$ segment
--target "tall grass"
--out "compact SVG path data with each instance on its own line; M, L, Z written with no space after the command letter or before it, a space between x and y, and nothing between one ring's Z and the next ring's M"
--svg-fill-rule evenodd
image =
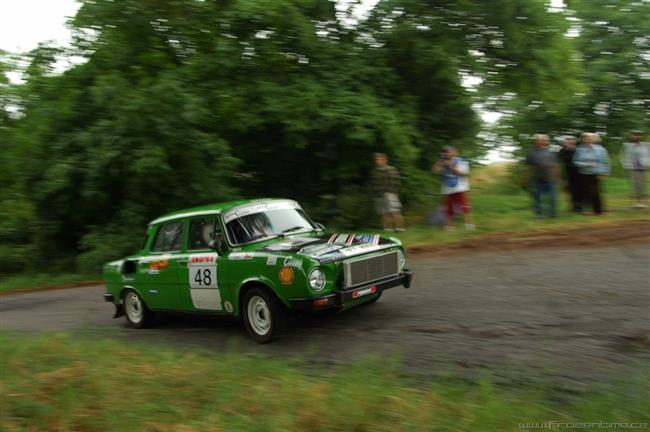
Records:
M0 429L8 431L294 431L515 431L521 422L559 421L576 422L621 421L650 423L648 404L650 379L646 373L618 387L574 397L571 403L554 402L548 391L541 389L510 391L498 388L486 381L476 385L460 384L456 381L414 384L399 376L397 365L375 359L340 368L333 372L317 371L307 374L288 361L238 355L218 355L201 352L184 352L160 347L132 348L116 342L95 342L73 339L64 335L30 338L2 335L0 339L1 382Z

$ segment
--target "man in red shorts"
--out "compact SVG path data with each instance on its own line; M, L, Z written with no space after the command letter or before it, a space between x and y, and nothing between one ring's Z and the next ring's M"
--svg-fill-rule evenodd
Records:
M454 217L458 212L462 213L464 222L466 229L475 229L471 214L471 208L468 195L469 187L468 174L469 176L469 163L460 157L456 148L451 146L446 146L441 154L441 158L433 167L433 171L441 175L441 192L444 198L444 203L446 207L447 224L452 223Z

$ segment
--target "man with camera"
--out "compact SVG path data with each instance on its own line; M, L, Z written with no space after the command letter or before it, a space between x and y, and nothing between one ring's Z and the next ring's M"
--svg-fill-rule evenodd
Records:
M454 216L458 213L462 213L466 230L475 228L471 215L471 208L468 195L469 187L468 174L469 176L469 163L460 157L456 148L452 146L446 146L441 153L441 158L432 168L433 172L441 175L441 192L443 196L446 210L446 225L453 221Z

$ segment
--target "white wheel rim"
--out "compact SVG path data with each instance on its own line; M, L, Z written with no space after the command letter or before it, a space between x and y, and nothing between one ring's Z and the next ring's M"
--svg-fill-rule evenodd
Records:
M143 306L141 301L138 295L133 292L129 292L125 299L125 310L129 320L135 323L139 323L142 319L143 313Z
M271 326L271 317L270 310L266 301L261 296L253 296L249 301L247 307L247 315L248 321L251 327L255 332L257 334L262 336L267 334L270 330Z

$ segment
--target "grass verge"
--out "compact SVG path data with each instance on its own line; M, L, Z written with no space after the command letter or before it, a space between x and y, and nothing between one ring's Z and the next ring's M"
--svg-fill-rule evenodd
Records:
M457 229L446 231L424 224L425 215L410 215L411 224L407 231L396 235L408 247L452 243L480 237L486 234L502 233L547 232L599 225L621 224L627 221L650 219L650 210L635 210L631 208L631 201L629 197L629 183L626 178L612 177L605 179L603 183L603 192L606 214L599 216L576 214L570 211L568 195L563 191L558 191L558 217L553 219L534 219L532 208L532 199L527 191L510 183L506 167L497 164L478 168L472 178L472 188L470 194L470 200L477 230L465 231L460 224ZM434 204L432 210L439 204Z
M29 291L49 289L51 288L79 286L97 283L102 279L101 275L65 274L21 274L5 277L0 279L0 294L15 291Z
M397 364L379 360L362 362L332 371L307 375L290 362L238 355L218 355L153 347L131 348L117 343L80 340L61 335L22 338L6 334L0 336L1 383L0 429L8 431L35 430L66 431L242 431L246 430L275 431L518 431L521 423L552 421L565 422L621 422L650 423L647 401L650 396L650 378L647 373L617 387L584 394L568 403L555 402L544 389L506 390L494 386L487 381L474 385L450 381L416 385L399 376Z

